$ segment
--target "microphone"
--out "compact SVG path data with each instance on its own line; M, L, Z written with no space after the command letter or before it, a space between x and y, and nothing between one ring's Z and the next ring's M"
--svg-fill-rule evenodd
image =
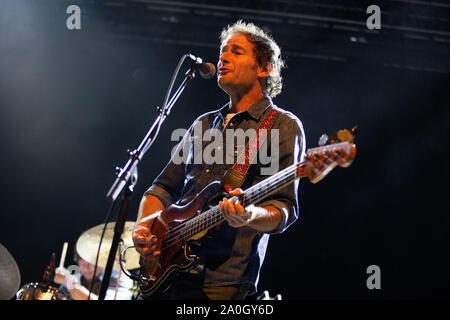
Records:
M215 76L216 70L214 64L207 62L203 62L202 58L196 56L191 54L187 54L187 57L191 59L193 63L193 67L199 71L200 76L204 79L209 79Z

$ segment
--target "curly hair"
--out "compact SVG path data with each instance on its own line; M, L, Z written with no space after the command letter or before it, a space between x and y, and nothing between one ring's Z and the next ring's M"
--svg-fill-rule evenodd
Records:
M238 34L244 34L247 38L254 46L254 54L260 66L265 67L270 64L273 66L273 69L266 79L265 83L263 83L263 91L272 98L281 93L282 87L281 69L285 67L285 63L281 57L281 50L272 37L260 28L252 23L246 23L239 19L237 22L226 27L222 32L220 36L221 46L223 46L225 41L231 36Z

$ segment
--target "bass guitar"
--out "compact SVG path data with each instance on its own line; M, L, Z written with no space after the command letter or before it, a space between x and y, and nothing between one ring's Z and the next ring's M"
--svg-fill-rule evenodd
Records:
M176 272L201 271L202 267L199 257L195 255L191 249L191 241L200 239L211 229L225 220L218 204L210 206L210 199L220 194L223 189L220 182L216 181L204 188L194 200L183 206L171 205L160 212L160 219L155 219L150 229L152 234L157 236L161 250L160 255L147 259L141 258L138 281L141 292L145 296L150 296L165 289L170 281L171 276ZM307 150L304 161L290 166L244 191L238 196L232 197L233 201L236 197L244 207L258 202L285 186L302 177L307 177L312 183L316 183L323 179L335 166L348 167L356 156L356 147L353 142L355 127L351 132L347 130L341 130L329 137L325 135L321 136L322 146ZM332 144L325 145L324 141Z

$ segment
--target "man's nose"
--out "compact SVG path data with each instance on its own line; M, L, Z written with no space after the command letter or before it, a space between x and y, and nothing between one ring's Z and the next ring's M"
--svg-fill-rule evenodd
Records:
M220 55L218 64L223 66L224 64L229 63L229 60L227 52L225 52Z

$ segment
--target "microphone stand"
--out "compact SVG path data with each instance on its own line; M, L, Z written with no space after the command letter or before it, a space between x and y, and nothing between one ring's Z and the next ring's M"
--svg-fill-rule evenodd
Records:
M186 54L180 60L177 70L173 77L162 108L157 106L159 114L137 149L128 152L129 159L123 168L116 167L117 177L107 194L107 199L109 199L114 203L125 188L121 200L121 205L118 218L114 230L114 234L99 294L98 300L104 300L109 283L119 243L127 217L127 212L134 187L137 182L137 165L142 159L144 155L156 138L162 123L169 114L173 106L185 88L188 82L194 78L196 69L193 62L190 69L186 73L183 81L170 100L167 102L168 97L176 76L181 65L185 58L190 55Z

